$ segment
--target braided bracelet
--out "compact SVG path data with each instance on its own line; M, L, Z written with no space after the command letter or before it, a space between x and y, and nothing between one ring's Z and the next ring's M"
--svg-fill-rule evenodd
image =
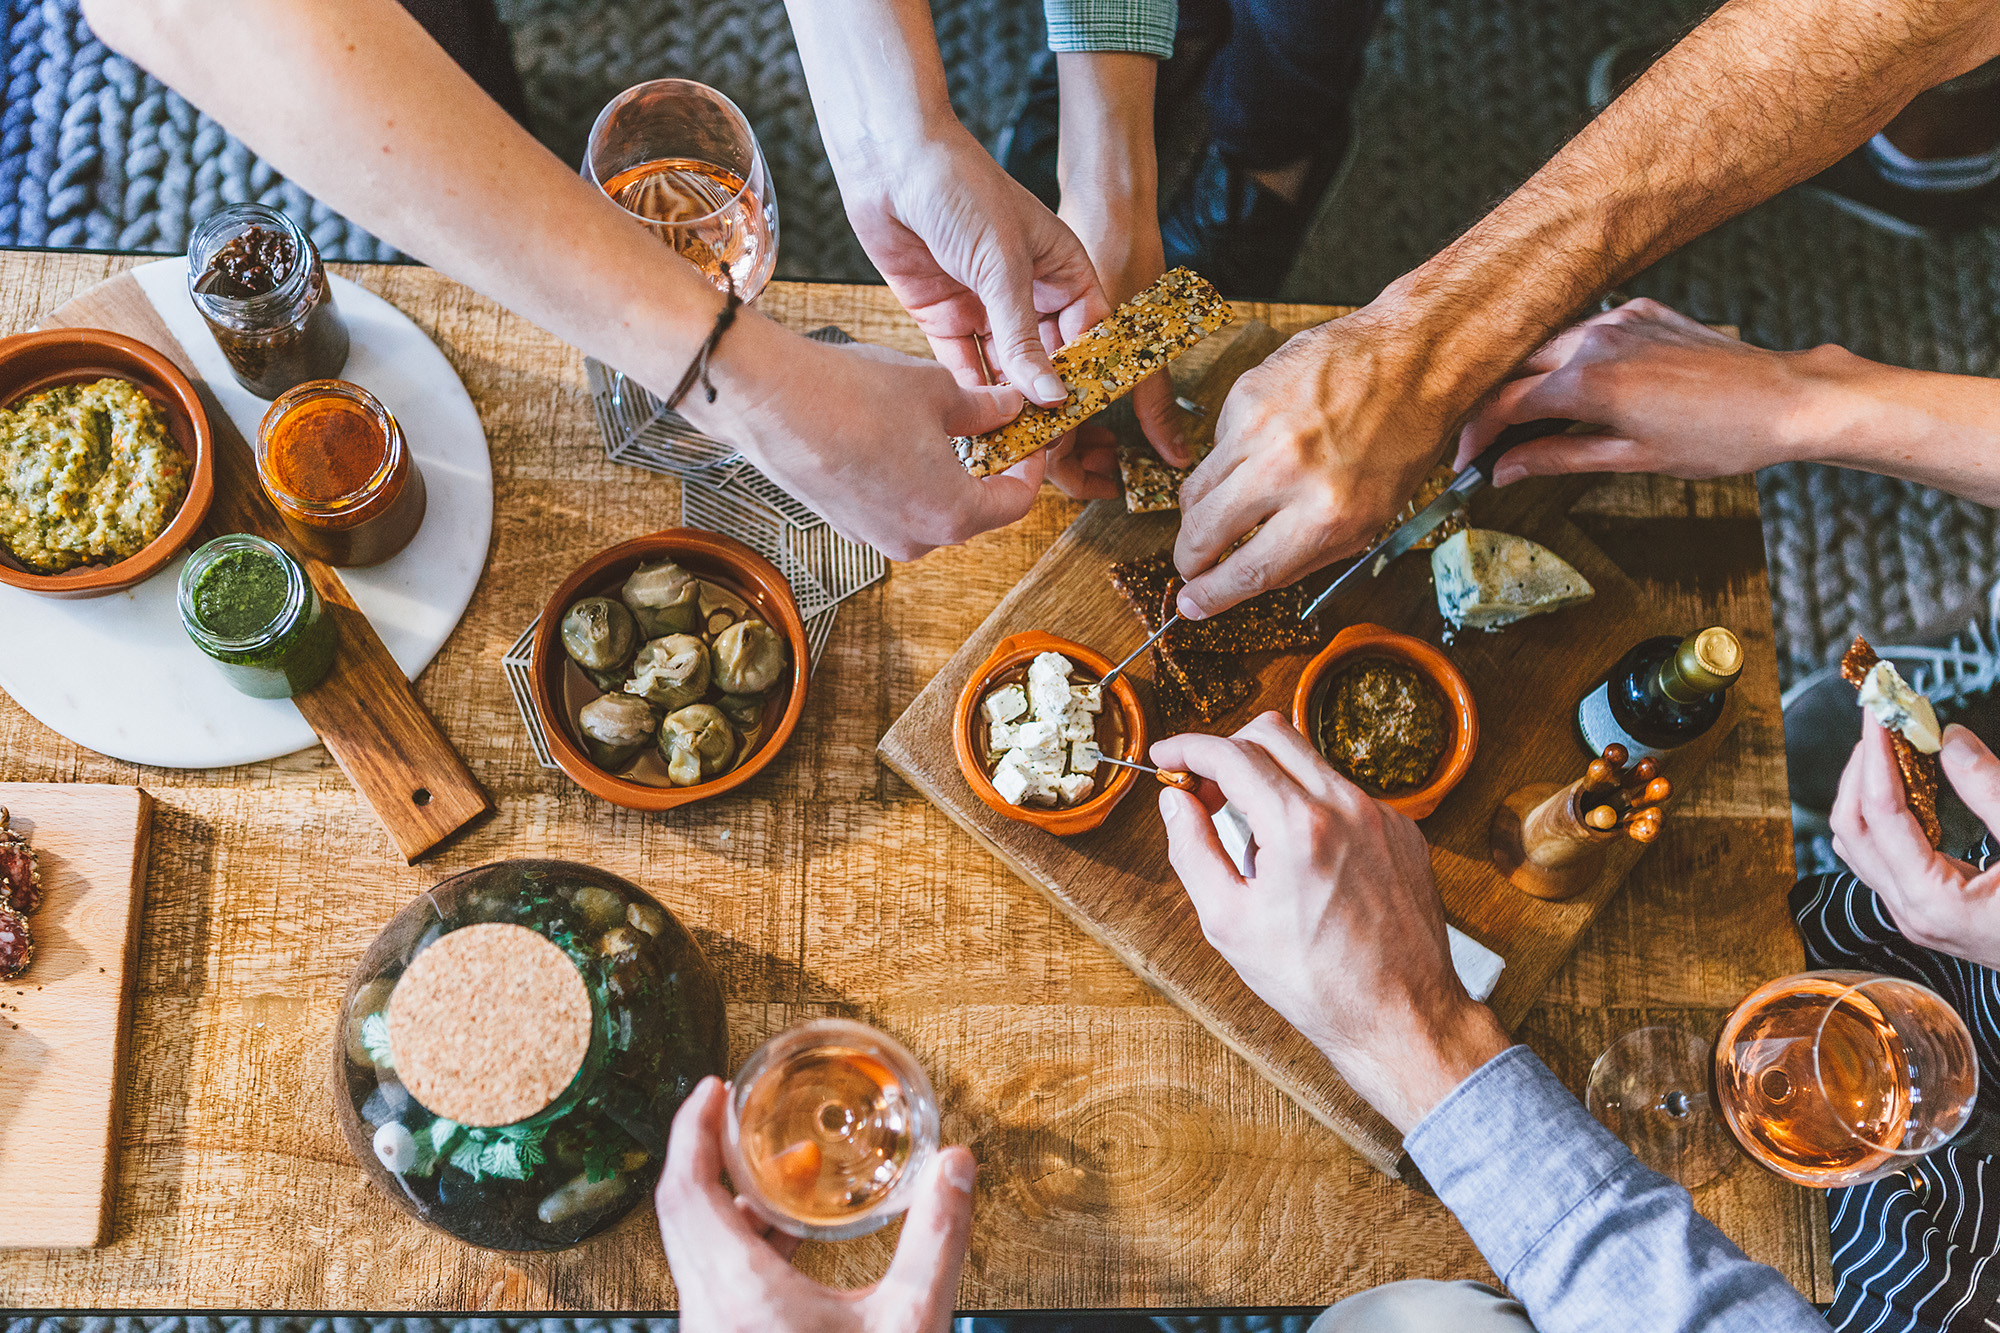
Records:
M669 410L676 409L698 381L705 391L706 401L713 403L718 394L709 377L709 360L720 339L733 323L737 312L743 303L737 293L732 274L725 271L727 286L725 303L695 357L665 404Z

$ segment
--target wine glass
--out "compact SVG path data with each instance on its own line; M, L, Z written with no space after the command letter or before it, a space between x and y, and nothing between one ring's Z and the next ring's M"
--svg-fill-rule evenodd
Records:
M723 1154L731 1181L761 1219L786 1233L808 1239L843 1240L873 1232L907 1210L925 1164L938 1147L939 1123L936 1098L921 1066L899 1042L864 1024L830 1017L796 1025L778 1034L753 1053L736 1075L728 1108Z
M587 140L582 174L690 262L717 288L750 303L761 293L774 271L779 233L777 202L761 147L746 117L726 95L701 83L683 79L661 79L639 84L618 95L600 111ZM610 398L606 431L643 439L655 421L672 420L669 442L687 446L690 427L643 388L607 366L602 373ZM733 450L696 447L690 461L697 467L733 455Z
M758 297L774 271L778 237L778 208L761 147L747 119L729 98L711 87L686 79L660 79L630 87L607 104L596 119L587 142L582 174L697 267L720 291L732 289L746 303Z
M1586 1104L1646 1165L1692 1189L1720 1175L1740 1151L1783 1178L1818 1189L1849 1186L1888 1175L1944 1145L1968 1123L1977 1094L1977 1056L1967 1025L1942 997L1915 981L1851 971L1817 971L1781 978L1753 991L1729 1015L1713 1047L1681 1029L1647 1026L1619 1037L1600 1056L1590 1072Z

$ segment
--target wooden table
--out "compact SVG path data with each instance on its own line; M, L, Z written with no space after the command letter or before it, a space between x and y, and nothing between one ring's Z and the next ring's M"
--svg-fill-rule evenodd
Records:
M589 408L580 353L423 267L335 266L402 307L440 342L478 403L492 446L497 504L489 569L459 629L419 682L419 692L497 803L495 816L422 865L406 868L323 748L236 770L166 771L114 762L70 743L0 700L0 780L139 782L157 798L113 1241L103 1250L0 1254L0 1304L16 1307L208 1307L406 1310L671 1308L676 1300L649 1212L570 1254L527 1258L478 1252L411 1222L368 1184L337 1133L325 1072L334 1012L352 963L391 913L444 874L503 857L544 854L593 861L654 890L701 938L725 980L734 1060L789 1021L826 1012L865 1017L906 1039L930 1071L945 1107L945 1133L981 1158L974 1241L959 1299L966 1308L1318 1305L1388 1279L1487 1275L1461 1228L1436 1201L1381 1177L876 762L875 740L1079 509L1050 490L1021 524L905 567L843 608L792 748L743 794L655 817L613 809L536 763L502 676L500 658L568 569L599 548L677 520L676 484L605 460ZM1745 636L1747 720L1521 1032L1573 1088L1609 1036L1648 1020L1712 1030L1743 993L1803 962L1782 906L1792 867L1776 671L1756 493L1747 478L1700 484L1637 477L1606 484L1578 513L1595 538L1634 575L1664 581L1692 625L1720 619ZM1830 1299L1823 1201L1746 1164L1698 1196L1704 1213L1815 1299ZM762 306L801 329L836 322L855 335L921 352L921 340L884 288L777 283ZM138 261L95 254L0 254L0 334L20 331L74 292ZM854 1284L880 1274L894 1233L836 1247L807 1246L799 1262L824 1280ZM1314 307L1246 306L1280 327L1322 319Z

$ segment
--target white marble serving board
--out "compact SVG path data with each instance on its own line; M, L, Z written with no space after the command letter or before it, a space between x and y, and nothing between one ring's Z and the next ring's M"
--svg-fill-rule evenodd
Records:
M87 600L56 600L0 586L0 614L9 626L0 653L0 688L45 725L88 748L119 759L163 767L206 768L267 760L317 743L316 734L291 702L252 699L233 690L213 663L189 641L178 619L175 588L185 553L152 579L125 592ZM388 302L345 278L331 276L336 302L350 329L353 346L342 377L374 391L397 418L427 483L427 516L405 551L376 567L342 570L339 575L401 668L412 679L426 666L458 623L482 572L492 527L492 472L484 430L469 395L444 355L417 325ZM132 273L245 440L253 440L268 404L239 386L187 293L184 258L138 266Z

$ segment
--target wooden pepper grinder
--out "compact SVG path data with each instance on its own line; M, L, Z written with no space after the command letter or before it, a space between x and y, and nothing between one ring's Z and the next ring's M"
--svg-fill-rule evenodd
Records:
M1651 756L1624 770L1629 754L1623 745L1611 744L1592 762L1582 777L1564 787L1551 783L1530 783L1509 795L1496 812L1489 831L1492 861L1514 886L1534 897L1563 900L1582 892L1598 880L1607 845L1622 835L1646 844L1659 836L1671 787Z

